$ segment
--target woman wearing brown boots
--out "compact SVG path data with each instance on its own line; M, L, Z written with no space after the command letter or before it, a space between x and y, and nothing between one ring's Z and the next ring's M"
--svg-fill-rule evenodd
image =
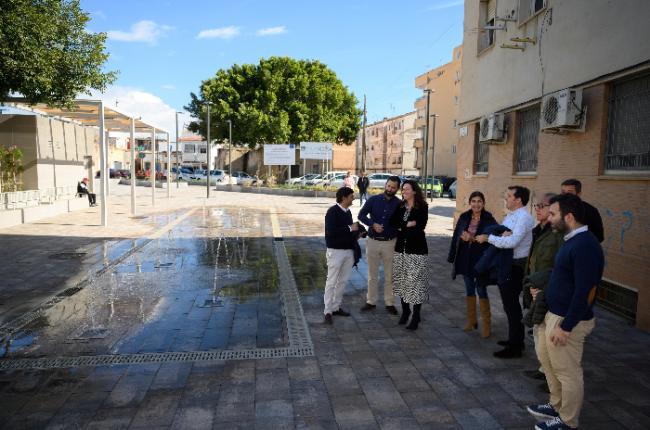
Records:
M452 280L458 275L463 275L466 288L467 322L463 330L468 331L478 328L476 304L476 297L478 293L481 318L482 337L489 337L491 318L490 306L486 286L478 284L474 267L489 244L480 244L474 241L475 236L482 234L485 228L497 223L491 213L485 210L485 197L480 191L473 191L469 198L470 209L460 215L453 235L448 258L448 262L453 264L452 273Z

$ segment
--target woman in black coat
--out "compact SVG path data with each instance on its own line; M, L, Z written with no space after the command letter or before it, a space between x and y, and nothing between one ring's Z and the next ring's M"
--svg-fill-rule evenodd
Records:
M428 281L427 277L428 259L428 250L425 233L425 229L428 219L428 206L421 189L416 181L406 180L402 186L402 201L392 216L390 222L398 231L393 260L393 291L401 298L402 314L398 324L406 324L411 314L410 305L413 305L413 314L410 322L406 328L412 330L417 329L420 319L420 311L421 305L426 299L428 295Z
M486 286L478 285L474 267L487 247L487 243L481 244L474 241L475 236L482 234L488 226L497 224L491 213L485 210L485 197L480 191L473 191L469 198L470 209L460 215L453 235L448 258L448 262L453 264L452 273L452 279L455 279L456 275L463 275L466 288L467 322L463 330L468 331L478 328L476 305L476 296L478 292L480 312L482 319L482 337L489 337L491 318L490 306Z

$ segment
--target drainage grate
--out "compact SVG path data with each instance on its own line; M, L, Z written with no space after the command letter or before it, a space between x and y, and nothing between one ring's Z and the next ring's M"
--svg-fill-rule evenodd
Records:
M46 358L0 360L0 370L35 369L45 369L87 366L96 366L128 364L165 363L194 362L200 361L266 359L292 357L304 357L313 356L313 348L301 348L285 347L283 348L265 348L241 350L226 350L158 353L131 354Z
M101 339L105 338L108 334L108 330L103 327L95 327L97 328L83 329L81 332L70 337L71 340L84 340L97 339Z
M60 260L72 260L81 258L85 256L87 254L84 252L62 252L60 253L52 254L48 257L51 259Z

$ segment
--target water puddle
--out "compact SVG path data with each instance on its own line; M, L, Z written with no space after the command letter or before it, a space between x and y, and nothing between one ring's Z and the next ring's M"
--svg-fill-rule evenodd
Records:
M278 287L278 271L273 253L273 241L268 213L249 210L204 207L173 228L98 276L89 273L86 286L63 295L60 300L0 345L0 357L14 358L157 352L170 352L286 346L287 334ZM104 266L137 245L135 240L101 244L95 251L103 254ZM174 220L179 214L154 216L152 223L163 226ZM322 273L296 255L301 270L310 271L320 280Z

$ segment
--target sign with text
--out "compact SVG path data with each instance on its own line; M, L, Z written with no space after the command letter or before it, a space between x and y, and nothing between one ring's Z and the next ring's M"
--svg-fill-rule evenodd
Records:
M295 165L295 144L264 144L264 165L270 166L273 165Z
M332 160L332 150L333 144L328 142L300 142L300 158L303 159L328 160Z

